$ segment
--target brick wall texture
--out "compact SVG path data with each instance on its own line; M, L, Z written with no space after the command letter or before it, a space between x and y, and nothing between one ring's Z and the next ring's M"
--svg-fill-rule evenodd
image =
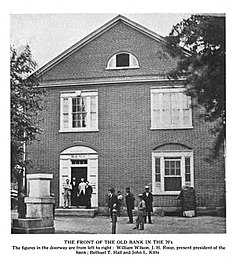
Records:
M221 207L225 205L225 178L223 156L210 163L205 160L209 153L214 138L210 132L210 125L199 118L199 108L193 109L193 129L171 130L150 130L151 123L150 110L150 88L154 86L171 85L171 82L157 83L134 83L124 83L82 86L72 86L48 87L44 105L44 109L40 116L42 118L41 125L44 131L36 142L29 147L28 156L32 163L29 172L45 172L54 174L52 188L58 203L59 189L59 162L60 152L67 148L77 145L86 146L98 151L98 192L99 206L105 206L105 196L109 188L113 187L125 194L125 188L129 185L134 194L142 193L144 186L152 183L152 153L154 149L166 143L177 143L193 149L194 155L194 183L198 207ZM158 54L164 52L162 44L122 23L118 24L102 34L95 39L72 54L43 75L42 81L54 81L70 79L87 79L104 78L111 79L126 76L146 76L161 75L174 67L176 61L166 54L160 59ZM60 92L66 90L98 90L98 132L60 133ZM124 51L133 53L139 59L140 69L127 70L105 70L107 62L114 53ZM154 196L154 206L163 207L172 207L177 206L176 196L161 196Z

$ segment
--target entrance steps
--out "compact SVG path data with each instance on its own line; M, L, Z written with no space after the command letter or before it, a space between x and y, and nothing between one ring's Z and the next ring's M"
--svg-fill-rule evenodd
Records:
M86 208L82 206L78 208L77 207L65 208L56 208L55 211L55 217L87 217L91 218L95 217L95 216L98 212L99 211L95 208L87 209Z

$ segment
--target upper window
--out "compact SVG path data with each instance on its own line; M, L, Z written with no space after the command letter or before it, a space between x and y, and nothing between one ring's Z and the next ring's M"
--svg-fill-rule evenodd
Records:
M97 92L83 92L85 93L74 91L76 92L63 93L61 94L60 127L60 131L91 131L98 130L98 96Z
M185 89L183 88L175 88L171 89L161 88L152 88L151 91L151 129L167 129L188 128L192 128L192 117L191 102L191 98L184 93Z
M109 60L107 65L107 69L118 69L135 68L139 68L139 64L137 59L133 54L129 53L124 53L118 53L112 56Z
M130 66L129 55L130 54L123 53L122 54L118 54L116 57L116 67L128 67Z

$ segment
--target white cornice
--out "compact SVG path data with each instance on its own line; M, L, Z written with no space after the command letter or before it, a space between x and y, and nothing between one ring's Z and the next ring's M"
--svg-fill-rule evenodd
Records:
M39 87L45 88L52 87L58 87L77 86L81 86L98 85L115 84L136 83L164 82L168 82L173 81L171 82L180 81L184 81L185 79L183 78L175 80L176 79L170 79L162 77L156 76L152 77L154 76L147 77L149 76L146 76L142 77L138 77L122 78L102 79L90 79L82 80L84 79L72 80L62 80L58 81L40 82Z

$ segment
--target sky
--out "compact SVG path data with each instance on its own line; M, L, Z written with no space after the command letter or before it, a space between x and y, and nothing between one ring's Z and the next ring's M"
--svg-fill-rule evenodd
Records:
M32 52L33 58L37 63L39 68L58 55L93 31L112 19L120 13L73 13L71 14L10 14L10 43L19 46L29 44ZM169 34L173 26L184 19L190 17L189 13L122 13L120 14L163 36L165 36Z

